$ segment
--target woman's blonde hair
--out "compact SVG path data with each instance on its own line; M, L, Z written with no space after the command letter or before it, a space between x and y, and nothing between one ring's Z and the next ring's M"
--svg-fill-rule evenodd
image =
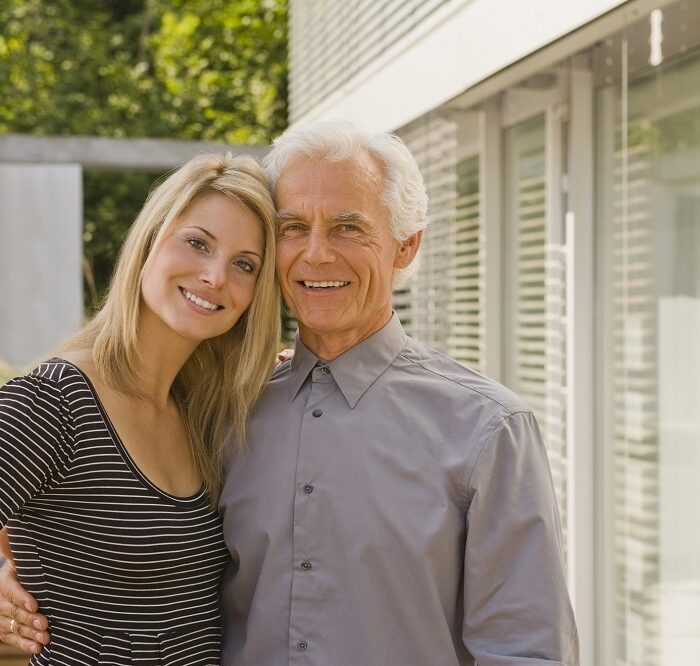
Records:
M64 344L63 351L91 349L100 380L126 393L139 396L142 392L137 372L139 355L137 340L143 268L150 253L163 237L169 226L197 198L209 192L219 192L247 207L258 217L264 236L264 254L251 304L231 330L217 337L203 341L189 358L173 382L172 394L182 413L195 463L212 503L216 502L220 493L224 453L231 435L244 447L246 419L271 371L279 339L280 299L275 277L276 216L264 172L253 157L205 154L194 157L153 190L131 228L120 251L109 289L101 308L88 324Z

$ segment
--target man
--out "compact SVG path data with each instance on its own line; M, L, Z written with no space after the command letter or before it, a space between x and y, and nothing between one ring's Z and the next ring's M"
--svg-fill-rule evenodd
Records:
M287 304L300 323L295 357L278 368L248 424L248 455L230 457L220 504L232 562L221 588L225 635L223 664L234 666L305 664L317 666L499 665L578 664L578 639L565 582L557 509L545 451L535 419L525 404L507 389L407 337L391 307L392 290L414 268L426 219L427 199L415 160L399 140L387 134L371 136L346 123L316 123L284 133L266 159L279 213L278 274ZM18 604L27 601L6 576L0 590ZM19 611L23 626L36 617ZM9 601L0 607L7 618Z

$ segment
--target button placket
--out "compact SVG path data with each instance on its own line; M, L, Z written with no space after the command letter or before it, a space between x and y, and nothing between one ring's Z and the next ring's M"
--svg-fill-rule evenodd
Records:
M321 454L327 443L327 429L330 424L320 418L324 411L320 406L330 408L331 401L337 388L330 372L323 372L323 366L314 368L309 386L310 390L306 395L306 406L301 428L296 472L297 490L294 504L293 553L294 560L291 591L289 660L290 666L300 666L306 663L313 651L309 646L310 636L322 597L320 585L322 577L320 553L319 512L322 506L321 497L316 491Z

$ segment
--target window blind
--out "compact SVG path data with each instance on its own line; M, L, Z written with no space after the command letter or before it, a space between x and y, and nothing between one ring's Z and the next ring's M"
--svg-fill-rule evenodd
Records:
M439 116L432 116L404 128L401 135L419 163L429 196L429 225L424 234L420 269L408 288L395 294L394 306L409 334L478 371L481 367L483 355L482 321L483 263L480 227L479 162L477 157L459 158L457 138L458 127L455 121Z
M342 2L331 2L327 0L290 0L290 85L289 98L290 120L294 122L310 111L315 106L371 65L387 50L395 44L409 37L430 15L443 6L460 0L346 0Z

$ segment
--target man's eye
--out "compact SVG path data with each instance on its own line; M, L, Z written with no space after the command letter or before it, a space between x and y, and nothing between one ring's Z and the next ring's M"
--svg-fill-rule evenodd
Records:
M290 223L283 226L280 232L284 234L291 233L295 233L301 231L303 228L301 224L295 223Z
M359 230L359 226L353 223L345 223L341 225L340 226L340 230L344 232L355 232Z
M195 238L188 238L187 241L191 246L197 250L206 250L207 246L205 242L199 238L193 237Z

